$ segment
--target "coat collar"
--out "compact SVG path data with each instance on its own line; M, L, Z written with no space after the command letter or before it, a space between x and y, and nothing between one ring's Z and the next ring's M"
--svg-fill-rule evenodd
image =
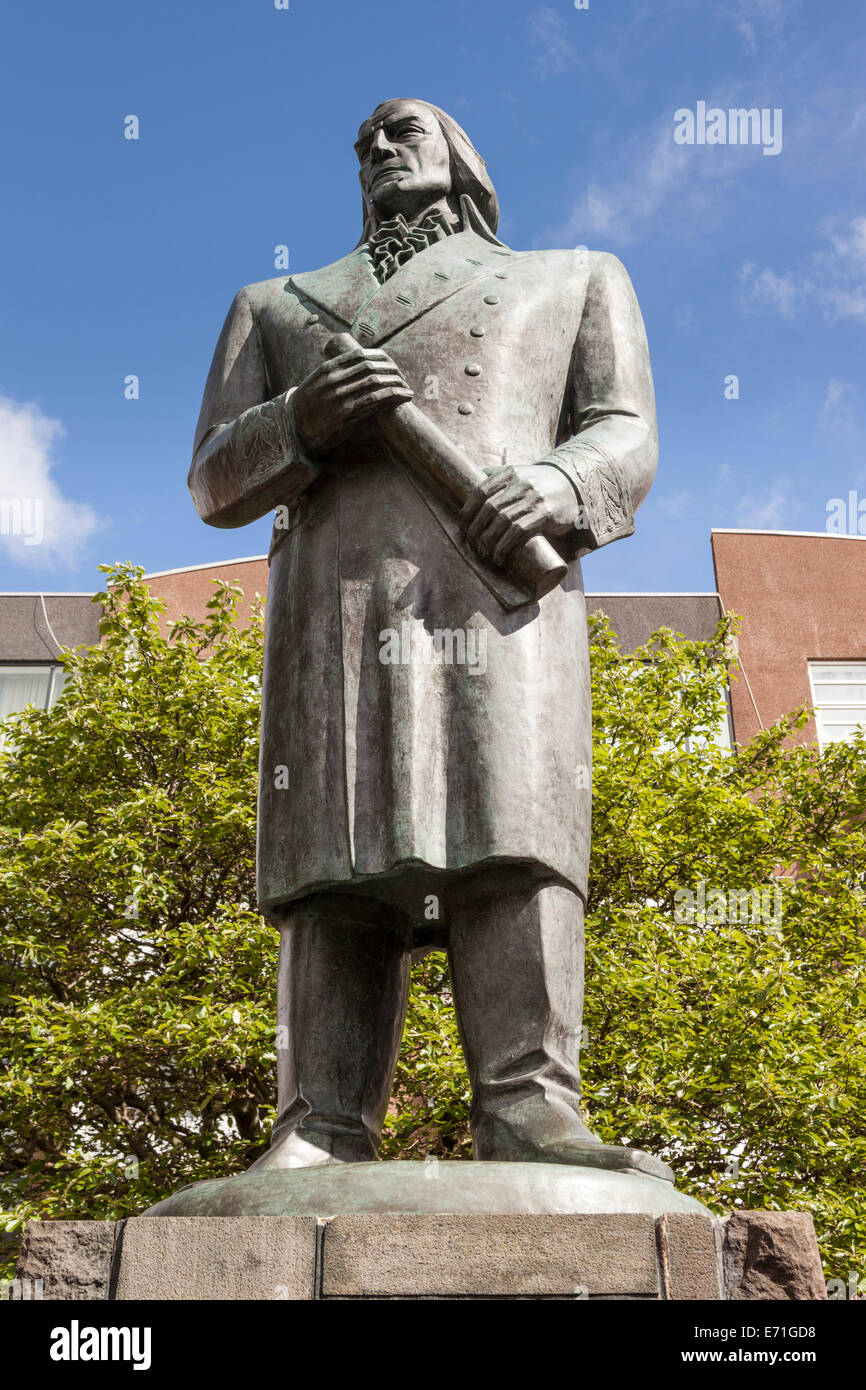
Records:
M326 310L332 317L345 325L364 347L382 343L459 290L495 273L514 253L494 236L468 196L461 196L462 230L415 255L382 285L372 271L370 260L361 247L342 259L322 269L290 276L285 288L297 292L302 299Z

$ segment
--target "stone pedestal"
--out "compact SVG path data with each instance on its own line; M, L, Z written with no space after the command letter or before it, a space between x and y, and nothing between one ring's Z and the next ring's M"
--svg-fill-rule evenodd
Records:
M119 1222L30 1222L25 1233L17 1275L20 1286L41 1279L45 1299L188 1300L502 1299L633 1300L782 1299L827 1297L810 1216L802 1213L739 1213L722 1222L670 1184L641 1174L600 1172L541 1164L381 1163L253 1173L185 1188L139 1217Z

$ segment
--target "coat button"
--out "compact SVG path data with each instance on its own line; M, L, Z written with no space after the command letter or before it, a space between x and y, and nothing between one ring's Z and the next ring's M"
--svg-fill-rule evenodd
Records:
M319 316L315 314L312 314L307 317L306 322L306 326L311 326L319 322Z
M480 338L484 336L486 331L483 327L479 326L470 327L470 335L477 338Z
M500 297L496 295L488 295L484 297L484 303L488 305L495 305L500 303Z
M474 409L473 405L470 403L460 403L458 406L458 412L462 415L469 415L473 413Z
M464 367L465 374L471 377L476 377L480 375L482 371L482 369L480 365L476 363L469 363Z

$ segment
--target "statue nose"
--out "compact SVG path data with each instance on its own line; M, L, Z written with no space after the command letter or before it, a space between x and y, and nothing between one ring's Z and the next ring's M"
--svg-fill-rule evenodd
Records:
M385 159L397 155L394 147L383 130L380 129L375 132L371 146L371 161L374 163L381 162Z

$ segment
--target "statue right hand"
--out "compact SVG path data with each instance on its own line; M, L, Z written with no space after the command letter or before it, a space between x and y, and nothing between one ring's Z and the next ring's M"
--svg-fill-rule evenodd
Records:
M411 400L413 393L395 362L382 350L357 347L326 362L311 373L297 389L291 399L291 407L295 428L303 446L311 452L327 452L348 437L358 422L387 408Z

